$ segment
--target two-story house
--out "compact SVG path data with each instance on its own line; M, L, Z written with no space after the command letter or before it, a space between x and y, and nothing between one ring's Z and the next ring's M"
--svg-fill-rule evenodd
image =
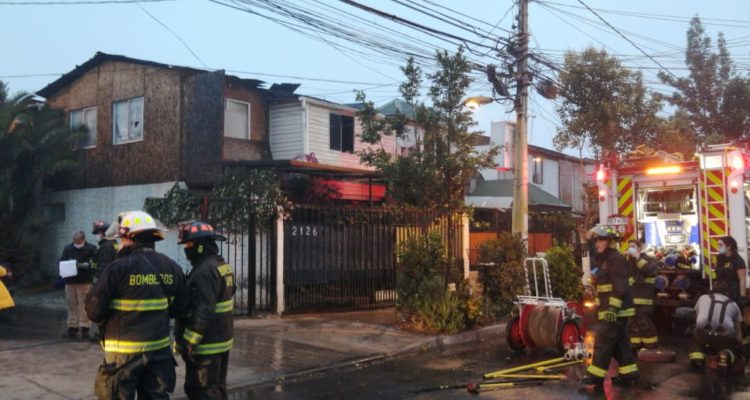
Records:
M541 210L570 209L577 214L584 214L583 184L590 181L595 167L595 160L576 157L534 145L528 145L529 206L531 210L536 209ZM493 122L490 136L481 137L482 141L474 146L479 152L493 145L501 146L501 150L495 160L497 168L479 170L479 176L472 183L466 202L479 208L510 209L512 205L514 154L514 145L513 141L515 125L513 122Z
M57 179L45 199L46 232L42 258L43 268L50 274L54 274L59 253L77 229L89 232L92 220L112 221L119 211L142 209L146 197L162 197L176 182L196 190L209 190L221 177L227 166L246 165L266 168L285 165L286 170L357 173L361 176L372 172L360 164L356 151L363 147L357 138L359 128L353 108L294 93L299 84L274 84L267 88L261 80L239 78L222 72L175 66L116 55L97 53L94 57L59 78L38 92L50 106L67 111L71 126L86 125L90 135L78 145L83 154L80 167L62 179ZM369 187L361 179L357 182L332 182L342 193L343 199L362 200L383 197L385 189L381 186ZM172 232L160 249L184 265L184 257Z

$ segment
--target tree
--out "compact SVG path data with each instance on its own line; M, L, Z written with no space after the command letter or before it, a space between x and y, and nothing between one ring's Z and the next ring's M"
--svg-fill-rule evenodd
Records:
M492 167L498 151L497 146L483 153L476 153L473 147L474 139L480 133L471 131L474 125L471 113L462 104L471 79L468 74L471 68L460 47L453 56L446 51L437 51L436 58L439 68L435 73L426 75L431 81L428 93L431 106L427 106L421 99L422 71L411 58L402 69L407 80L399 87L404 101L410 105L409 115L399 114L385 118L379 115L373 103L366 100L364 93L359 93L358 98L364 105L357 115L362 124L361 140L372 147L359 152L362 162L374 167L383 173L389 184L389 195L392 202L400 205L451 213L463 210L465 191L470 179L478 169ZM382 143L382 137L392 134L411 145L407 155L395 156L386 151Z
M723 34L718 34L716 51L713 50L711 38L705 31L700 19L696 16L691 20L687 35L687 46L685 54L685 61L689 71L688 77L676 78L662 71L658 74L662 81L673 87L677 91L667 100L686 115L691 129L699 141L703 142L712 135L719 135L723 137L723 141L740 139L750 135L750 81L739 76L731 59Z
M665 151L669 153L677 153L682 154L685 160L691 159L696 149L698 143L687 116L684 111L677 109L675 114L669 117L660 127L654 143L653 148Z
M32 95L23 93L8 97L7 87L0 81L0 224L6 228L0 231L0 260L13 263L21 271L33 263L37 253L41 231L44 223L41 205L44 185L45 181L77 166L78 153L73 150L76 143L87 134L85 129L71 130L66 122L64 113L35 102Z
M622 153L631 150L638 144L653 142L660 122L657 114L661 107L660 99L647 93L641 73L632 71L621 65L620 61L603 50L589 48L580 53L568 51L565 56L564 72L560 76L562 102L555 108L562 122L554 139L555 146L560 149L571 147L580 150L588 146L597 158L612 152Z

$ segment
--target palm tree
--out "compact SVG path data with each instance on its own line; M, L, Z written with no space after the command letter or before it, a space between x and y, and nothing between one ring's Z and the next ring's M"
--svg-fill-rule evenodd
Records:
M62 111L53 109L35 100L33 95L26 93L19 93L9 97L6 85L0 81L0 224L7 228L0 230L0 260L15 261L17 269L31 263L37 253L36 247L42 224L42 194L45 180L76 167L79 154L74 150L74 145L86 135L85 129L71 130L66 122L65 115Z

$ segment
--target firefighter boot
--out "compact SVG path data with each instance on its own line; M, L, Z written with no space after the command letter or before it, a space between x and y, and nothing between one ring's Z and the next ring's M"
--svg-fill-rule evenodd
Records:
M90 337L89 332L89 328L84 328L86 327L82 328L81 327L80 338L83 340L89 340Z
M578 392L591 394L595 393L600 392L604 389L603 388L604 379L590 374L586 374L579 382L584 386L578 390L580 391Z
M72 327L68 327L68 328L62 335L63 338L70 339L77 337L78 332L78 328Z
M639 378L639 373L635 372L637 373L632 373L624 375L618 375L611 378L612 383L615 385L625 387L634 385L638 382Z
M717 369L720 373L725 374L729 371L734 361L734 353L730 350L726 349L719 352L718 356L717 365Z

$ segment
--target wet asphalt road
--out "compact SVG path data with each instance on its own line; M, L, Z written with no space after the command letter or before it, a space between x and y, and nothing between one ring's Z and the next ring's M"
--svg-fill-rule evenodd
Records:
M306 399L459 399L475 397L493 399L618 399L739 399L750 398L745 379L718 378L712 373L691 371L686 353L690 341L686 338L669 338L670 348L679 350L677 362L659 364L639 363L642 379L636 387L623 389L606 383L604 393L579 393L580 386L577 381L583 374L583 366L569 367L563 370L569 380L565 382L547 382L543 386L489 391L474 395L461 389L434 391L417 393L418 390L443 385L459 384L481 380L482 374L504 368L554 358L555 354L513 354L499 340L443 350L430 351L385 362L363 366L350 370L333 372L291 382L282 382L234 392L229 398L234 400L265 399Z

